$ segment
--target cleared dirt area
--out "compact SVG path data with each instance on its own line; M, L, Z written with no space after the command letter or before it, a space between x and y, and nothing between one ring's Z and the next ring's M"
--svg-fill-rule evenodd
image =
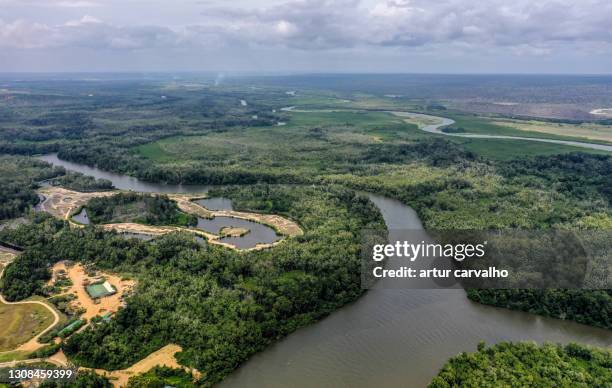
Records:
M209 218L213 217L213 211L210 210L192 201L197 199L201 199L205 197L199 196L192 196L181 194L172 194L168 197L175 201L180 209L184 212L205 218Z
M182 351L182 348L178 345L170 344L165 346L136 363L130 367L122 370L110 371L102 369L94 369L95 372L101 375L108 377L113 385L116 387L125 387L130 377L146 372L156 366L165 366L173 368L181 368L189 372L193 373L195 377L199 377L200 373L196 370L184 367L179 364L175 357L175 353Z
M296 236L304 233L297 223L280 216L236 211L232 210L210 210L194 202L194 200L203 199L201 195L197 196L181 194L171 194L167 196L176 202L181 211L204 218L210 218L218 216L225 216L257 222L271 227L279 233L286 236ZM82 226L70 220L71 215L93 198L114 195L120 191L96 192L82 193L58 187L45 187L38 192L45 196L45 200L41 205L41 210L46 211L59 218L69 220L73 226ZM234 249L239 249L231 244L219 241L220 236L205 232L199 229L169 226L153 226L127 222L121 223L104 224L100 226L106 229L126 233L136 233L152 235L160 235L173 232L182 231L190 232L205 238L211 243ZM278 244L281 240L270 244L259 244L255 247L245 250L252 250L265 249Z
M45 187L38 190L39 193L46 197L40 206L41 210L45 211L61 219L68 219L72 213L82 206L86 204L90 199L98 197L110 196L118 193L118 191L94 192L89 192L87 193L74 191L58 187Z
M16 254L11 252L7 250L3 250L3 248L0 248L0 274L3 273L3 269L4 269L6 265L13 261L16 256Z
M59 271L65 271L73 284L66 293L75 295L76 299L72 303L74 308L82 308L86 311L80 317L89 320L97 315L101 316L108 312L116 312L119 308L123 306L122 296L132 291L136 281L130 280L123 280L119 277L115 275L104 273L98 271L95 276L89 276L81 264L76 264L67 266L65 262L57 262L53 268L53 279L57 278ZM100 278L105 278L117 291L115 294L100 298L96 301L91 298L86 292L85 285L93 282Z
M186 232L201 236L213 244L224 246L231 249L236 249L236 247L230 244L218 241L219 236L208 233L198 229L181 227L167 226L154 226L135 223L118 223L114 224L108 224L100 225L103 229L112 230L122 233L136 233L157 236L174 232Z
M250 232L249 229L237 227L225 227L220 230L220 235L224 237L238 237L243 236Z
M243 212L231 210L220 210L212 212L214 216L225 216L249 220L270 226L276 230L277 232L286 236L298 236L304 233L297 223L277 215L271 215L252 213Z
M538 121L498 120L491 123L497 125L511 127L517 130L538 132L563 136L578 137L588 139L612 142L612 126L602 125L589 123L579 124L550 123Z
M200 216L205 218L209 218L219 216L224 216L231 217L253 221L270 226L281 234L288 236L295 236L303 234L303 232L297 223L277 215L270 215L246 212L242 212L233 210L210 210L192 201L203 198L200 196L176 195L170 195L169 197L177 202L178 206L182 211Z

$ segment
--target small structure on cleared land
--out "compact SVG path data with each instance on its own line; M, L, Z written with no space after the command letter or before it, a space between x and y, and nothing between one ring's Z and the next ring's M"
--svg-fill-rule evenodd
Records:
M97 299L115 294L116 290L108 281L99 282L90 284L85 287L88 294L93 300Z

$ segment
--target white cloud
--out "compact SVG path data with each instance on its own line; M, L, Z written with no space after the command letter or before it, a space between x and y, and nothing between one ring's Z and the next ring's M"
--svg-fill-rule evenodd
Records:
M517 55L547 56L559 46L594 47L608 49L612 43L612 29L608 28L612 16L612 2L605 0L511 0L438 0L294 0L251 9L242 6L214 5L223 3L204 3L202 15L198 22L166 25L142 25L138 5L111 1L104 3L108 8L114 6L119 11L133 14L132 23L117 23L105 13L104 22L95 16L88 15L59 24L21 18L12 21L0 22L0 47L28 48L86 46L127 50L160 47L208 47L225 45L287 48L303 50L324 50L374 46L404 48L453 46L480 47L484 49L497 47L508 48ZM86 0L22 0L30 3L61 8L93 7L102 3ZM142 3L147 12L154 12L155 3ZM0 4L15 4L15 0L0 0Z
M85 24L98 24L102 23L102 21L94 17L88 15L84 15L81 19L77 20L72 20L65 23L64 26L71 27L76 27L81 26Z
M277 22L275 27L277 32L282 35L288 36L297 32L297 29L293 23L288 22L284 20L281 20Z
M0 0L0 5L5 6L17 6L40 7L48 7L71 8L84 8L99 7L103 5L99 2L84 0Z
M51 4L59 7L74 8L84 8L97 7L101 6L101 4L96 2L88 1L78 1L80 0L70 1L65 0L63 1L51 2Z

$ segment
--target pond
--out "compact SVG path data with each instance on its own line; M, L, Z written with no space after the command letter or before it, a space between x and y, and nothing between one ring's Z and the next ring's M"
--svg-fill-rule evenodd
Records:
M244 235L239 237L222 237L217 241L228 243L234 245L240 249L246 249L255 247L259 243L263 243L267 244L276 242L282 238L271 227L252 221L230 217L218 216L211 219L198 218L198 222L197 227L207 232L219 235L221 230L226 227L239 228L243 228L250 231Z
M210 210L216 211L219 210L233 210L233 205L231 200L227 198L219 197L212 198L206 198L193 201L199 204Z
M73 220L78 223L86 225L89 225L90 223L87 212L85 208L82 208L80 212L72 216L72 220Z

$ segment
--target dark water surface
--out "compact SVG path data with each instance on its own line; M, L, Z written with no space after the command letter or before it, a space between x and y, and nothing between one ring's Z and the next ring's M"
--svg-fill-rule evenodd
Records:
M80 172L97 178L110 180L117 189L130 190L141 192L172 193L204 193L212 187L208 185L178 185L146 182L126 175L109 172L82 164L67 161L59 159L56 154L48 154L37 157L38 159L43 160L54 165L61 166L67 170Z
M88 225L90 224L90 220L89 220L87 212L85 208L82 208L80 212L72 216L72 219L77 222L81 224Z
M197 227L205 231L218 235L221 229L225 227L245 228L250 232L240 237L221 237L218 241L229 243L241 249L245 249L254 247L259 243L272 243L281 239L283 237L278 235L271 227L253 221L240 219L231 217L218 216L212 219L198 218L198 222Z
M338 310L319 322L299 330L254 356L219 385L224 388L248 387L424 387L448 358L464 351L475 351L479 341L483 340L490 344L502 341L578 342L612 348L612 332L566 321L472 303L467 299L463 290L422 290L378 289L369 291L354 303ZM381 211L389 229L421 229L420 220L414 210L398 201L370 194L370 198ZM65 168L112 180L117 187L136 190L155 187L157 192L159 185L145 183L129 177L111 174L72 163L60 162ZM162 185L167 192L186 192L188 186L174 185ZM390 235L392 241L402 237Z
M227 198L219 197L214 197L212 198L208 198L196 200L195 202L201 205L210 210L233 210L233 205L231 200Z

